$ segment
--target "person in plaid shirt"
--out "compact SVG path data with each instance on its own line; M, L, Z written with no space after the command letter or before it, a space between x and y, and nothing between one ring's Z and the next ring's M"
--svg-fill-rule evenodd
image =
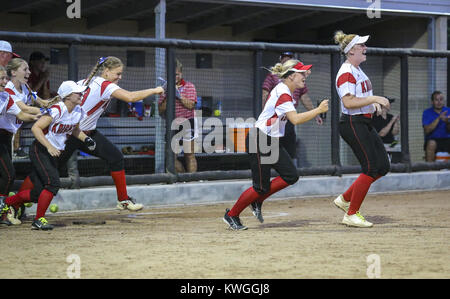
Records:
M287 150L292 159L296 159L296 138L295 127L289 122L288 122L285 129L285 135L279 140ZM263 83L262 88L262 107L264 108L266 102L269 97L271 91L275 86L281 82L280 78L276 74L269 73L266 77ZM314 109L314 107L310 98L308 95L308 90L306 86L305 87L296 89L293 94L293 98L295 102L294 106L297 108L300 100L307 111ZM282 52L279 58L280 63L284 64L283 63L290 59L293 59L294 55L292 52ZM319 114L315 118L317 124L322 126L323 121ZM312 72L308 69L307 76Z
M197 163L194 152L194 148L195 140L198 136L197 128L195 118L194 109L197 102L197 92L194 84L183 79L182 72L182 63L177 59L176 62L176 90L175 113L175 123L179 126L179 130L174 134L178 135L183 129L182 139L186 168L183 165L175 156L175 168L177 172L197 172ZM165 115L166 107L166 95L161 93L158 105L159 111L161 115Z

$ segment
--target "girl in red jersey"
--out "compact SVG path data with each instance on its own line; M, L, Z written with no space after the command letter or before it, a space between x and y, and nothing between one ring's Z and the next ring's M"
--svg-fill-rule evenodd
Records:
M253 212L260 222L263 221L261 209L262 202L271 195L297 182L299 178L296 167L284 146L279 140L285 133L285 128L288 121L295 125L305 123L320 114L328 111L328 100L322 101L318 108L298 114L294 106L293 93L295 89L305 87L306 73L313 65L303 65L299 60L288 60L282 64L278 63L270 70L282 80L270 93L263 110L255 124L256 134L248 134L246 144L249 149L253 186L243 192L231 210L227 209L223 219L232 230L243 230L247 229L240 221L239 215L247 206L254 204ZM280 175L270 181L271 168L275 169ZM267 153L263 147L269 145L271 151ZM273 162L269 157L276 153ZM265 145L261 140L268 140Z
M365 44L369 37L352 34L348 35L339 30L334 37L336 43L340 45L341 51L345 54L347 59L342 65L336 77L336 88L340 97L342 114L339 125L340 135L351 148L361 165L363 171L347 191L337 197L334 201L335 205L346 212L342 221L345 225L357 227L370 227L374 225L365 219L358 211L372 183L379 178L385 175L390 170L390 163L382 141L377 132L371 124L373 112L381 113L381 106L390 108L389 100L383 97L373 95L372 85L370 80L360 67L360 64L366 60L366 52L367 48Z
M33 188L18 192L16 195L6 198L0 202L0 211L6 212L11 209L16 209L25 202L37 202L37 212L31 228L35 230L50 230L54 227L45 220L45 213L53 198L57 193L60 187L60 182L58 170L58 163L57 159L64 150L67 136L73 136L85 144L88 148L95 149L95 142L79 129L79 124L85 113L80 106L82 93L86 90L87 87L79 85L72 81L64 81L58 89L58 96L64 100L50 107L47 114L43 115L33 126L31 130L36 138L30 148L30 158L32 165L32 171L29 177L33 184Z

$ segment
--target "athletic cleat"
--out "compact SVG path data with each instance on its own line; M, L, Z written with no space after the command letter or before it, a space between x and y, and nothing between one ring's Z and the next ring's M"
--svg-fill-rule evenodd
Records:
M246 226L242 225L242 224L239 217L237 216L229 216L228 213L231 210L227 209L226 208L225 216L224 214L223 221L228 224L230 229L235 230L246 230L247 228Z
M6 214L6 218L9 220L12 225L20 225L22 223L20 219L19 221L18 215L14 207L10 205L9 210Z
M6 197L4 196L0 196L0 215L6 214L9 210L9 207L5 202Z
M38 219L33 221L31 228L33 230L51 230L55 227L53 225L49 224L47 220L43 217L42 217Z
M6 218L6 214L1 214L0 217L0 225L4 225L8 226L12 225L10 221Z
M262 203L260 202L255 201L251 203L251 209L254 216L258 219L261 224L262 222L263 224L264 220L262 213Z
M358 212L355 214L351 215L345 214L343 219L342 223L348 226L359 227L372 227L373 225L373 223L366 221L362 215Z
M341 194L334 200L334 204L339 208L343 210L346 214L347 213L350 206L350 202L345 201L342 194Z
M17 211L17 218L22 221L26 219L27 218L26 209L25 205L23 204L22 204Z
M124 210L137 211L141 210L143 207L143 205L141 204L136 204L133 198L129 197L128 199L123 201L119 201L116 207L120 210Z

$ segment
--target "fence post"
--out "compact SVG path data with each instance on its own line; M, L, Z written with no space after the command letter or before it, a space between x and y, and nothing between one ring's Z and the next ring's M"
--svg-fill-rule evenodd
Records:
M158 101L159 97L157 95L155 98L155 110L154 115L156 123L155 146L155 173L163 173L166 171L165 166L165 156L164 131L162 127L163 119L159 116ZM155 37L159 39L165 39L165 34L166 0L160 0L154 11L155 15ZM155 76L156 74L155 87L162 83L158 79L158 77L165 77L164 71L166 66L164 63L166 59L165 56L165 48L161 48L157 47L155 50Z
M176 82L175 75L176 70L175 55L175 50L173 47L169 47L167 50L166 64L167 66L166 74L167 72L167 84L166 117L166 129L165 127L166 135L166 145L165 149L166 159L166 170L170 173L175 174L175 156L172 150L171 145L171 141L173 137L173 133L171 129L171 125L175 117L175 86Z
M400 94L400 113L401 135L401 147L402 163L404 163L408 172L411 172L411 163L409 147L409 140L408 131L409 127L408 106L408 55L402 55L400 59L401 59L401 71Z
M336 171L335 175L341 176L340 146L339 124L340 110L340 100L335 87L335 83L336 77L340 67L340 53L336 52L332 52L330 56L331 56L331 95L330 103L331 123L331 159L332 165L336 166Z
M72 44L69 44L68 52L68 56L69 60L68 63L68 80L71 80L77 82L78 80L78 55L76 46L74 43L70 43Z
M257 119L261 113L262 111L262 99L261 101L262 96L261 79L262 57L262 50L258 50L254 52L254 93L253 91L254 103L253 107L254 113L254 118Z

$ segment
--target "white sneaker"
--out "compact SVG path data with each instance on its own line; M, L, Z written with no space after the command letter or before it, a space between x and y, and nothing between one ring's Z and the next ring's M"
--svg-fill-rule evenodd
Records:
M361 227L372 227L373 225L373 223L366 221L362 215L358 212L355 214L351 215L345 214L343 219L342 223L348 225L346 226Z
M20 225L22 223L21 220L18 219L18 216L14 208L15 207L9 206L9 210L8 210L6 218L12 223L10 224L16 225Z
M128 200L120 201L118 203L116 207L120 210L125 210L127 209L131 211L137 211L142 209L144 205L140 204L136 204L132 198L128 198Z
M350 202L345 201L342 194L341 194L334 200L334 204L339 208L343 210L343 211L347 213L350 206Z

